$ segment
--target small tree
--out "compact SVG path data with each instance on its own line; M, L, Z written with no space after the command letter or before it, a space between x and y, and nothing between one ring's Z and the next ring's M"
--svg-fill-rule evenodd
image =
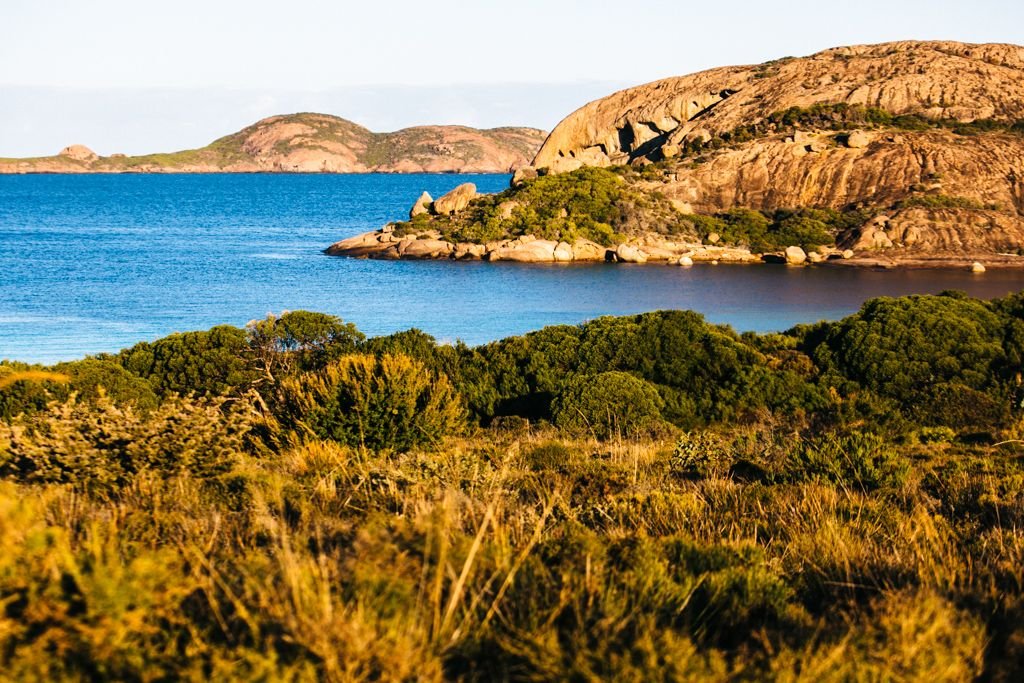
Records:
M287 374L297 370L308 370L319 369L333 359L354 351L365 338L353 324L344 322L335 316L307 311L284 312L280 317L271 314L262 320L249 322L246 329L249 345L258 367L266 379L273 381L281 374Z

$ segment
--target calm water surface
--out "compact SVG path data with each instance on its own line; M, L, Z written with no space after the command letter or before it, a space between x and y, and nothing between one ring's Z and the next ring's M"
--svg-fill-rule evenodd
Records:
M337 314L372 336L417 326L444 341L459 339L475 344L557 323L576 323L605 314L625 314L667 308L688 308L740 330L779 331L798 323L841 318L870 297L959 289L987 299L1024 288L1021 273L992 271L980 276L960 271L875 271L858 269L719 266L534 265L433 262L385 262L327 257L320 251L333 242L401 217L423 189L436 197L461 182L474 181L482 192L505 188L508 176L394 175L270 175L0 176L0 358L50 362L118 349L144 339L226 323L240 325L273 311L308 309Z

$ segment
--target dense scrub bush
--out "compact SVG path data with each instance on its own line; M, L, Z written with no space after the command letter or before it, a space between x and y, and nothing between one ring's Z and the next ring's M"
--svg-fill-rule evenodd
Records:
M168 475L186 473L198 477L215 476L227 470L236 456L241 452L250 421L246 406L237 404L228 411L221 401L202 401L168 400L147 414L130 407L119 407L102 397L91 403L70 401L54 406L51 411L28 416L7 425L0 423L0 476L31 483L74 483L96 491L108 490L124 485L142 472L150 471Z
M906 480L910 468L909 461L884 439L878 435L860 432L855 432L845 435L831 435L805 442L794 449L787 467L788 476L809 479L821 479L842 486L862 490L890 489L902 486Z
M837 235L848 229L863 224L868 217L866 213L860 210L838 211L826 208L780 209L769 214L746 208L734 208L712 216L692 215L685 218L693 224L696 234L705 239L712 233L718 234L723 243L747 246L754 252L777 251L789 246L799 246L809 251L834 244Z
M245 331L224 324L205 331L175 334L152 342L142 342L122 352L116 357L126 370L149 381L160 396L175 393L181 395L191 394L216 396L236 393L255 379L256 374L248 358L248 340Z
M319 437L369 449L404 451L419 445L437 445L441 439L465 426L465 416L462 402L446 377L432 374L419 362L403 355L349 355L334 361L320 371L285 379L282 384L284 418L287 424L307 429Z
M670 458L670 467L674 474L686 477L705 478L724 475L728 470L732 459L727 447L717 435L706 431L684 433L677 441Z
M26 380L0 384L0 419L10 419L20 414L37 412L45 409L51 402L63 402L74 396L78 401L91 402L103 397L118 405L131 405L144 412L158 405L158 398L151 384L144 379L127 371L115 360L100 358L88 358L79 361L59 363L44 370L39 366L5 362L0 363L0 381L17 373L28 373ZM48 378L45 373L52 373Z
M648 382L624 372L611 371L592 375L579 375L568 381L555 400L552 411L555 424L567 431L578 434L589 434L599 439L634 437L655 428L660 421L663 402L656 388Z
M664 402L662 413L667 422L686 428L709 421L732 420L763 407L800 413L820 409L829 399L795 369L781 367L774 370L768 357L727 329L707 324L699 314L681 311L665 311L621 318L600 318L579 327L559 326L490 344L478 350L475 362L483 363L489 377L483 391L473 396L474 409L481 414L519 414L536 418L550 417L548 406L569 376L614 371L628 372L655 384Z
M934 208L938 209L945 208L949 208L972 209L977 210L986 208L984 204L974 199L963 197L940 194L923 194L913 196L901 202L901 207L913 207Z
M1003 363L1003 325L998 315L982 302L957 295L948 294L936 296L915 296L896 299L881 298L868 301L857 314L822 328L805 338L804 347L819 367L854 381L885 397L893 398L908 408L919 404L921 396L939 384L954 383L979 391L998 392L995 372ZM941 422L941 413L928 418Z

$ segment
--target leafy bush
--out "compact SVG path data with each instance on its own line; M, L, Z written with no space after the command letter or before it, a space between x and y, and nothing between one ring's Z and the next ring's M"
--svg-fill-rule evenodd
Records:
M0 386L0 418L9 420L17 415L34 413L44 410L52 402L64 402L74 395L78 401L92 402L104 396L117 405L132 405L143 411L153 408L157 404L158 399L150 383L126 370L117 361L107 358L88 358L79 361L59 363L45 370L38 366L6 362L0 363L0 380L5 377L12 377L17 373L27 373L27 380L17 381Z
M31 483L73 483L97 491L109 490L124 485L141 472L152 471L167 475L186 473L196 477L214 476L225 471L240 452L249 427L246 407L238 405L225 412L222 400L192 402L174 399L145 414L129 406L119 407L100 396L94 403L68 402L55 406L50 412L26 417L9 425L0 424L0 476Z
M999 317L982 302L951 294L935 296L915 296L900 298L879 298L868 301L858 313L828 327L819 337L806 339L805 347L820 368L834 371L886 397L894 398L909 408L919 402L920 396L936 384L954 382L975 390L996 390L994 369L1001 366L1004 355L1002 344L1003 325Z
M533 470L543 471L563 468L572 462L575 456L575 452L560 441L547 441L530 448L525 454L524 458L529 468Z
M365 336L351 323L345 323L335 316L305 311L284 312L281 316L268 315L265 319L248 323L246 330L249 344L256 361L263 373L271 380L279 373L288 373L296 370L305 371L321 368L333 359L354 351L365 340Z
M624 372L611 371L592 375L580 375L568 381L554 403L552 412L556 426L571 432L581 434L590 434L599 439L636 436L655 427L661 419L661 409L664 403L655 387L644 380Z
M708 478L725 474L731 464L731 455L727 450L725 445L714 433L704 431L684 433L678 440L670 457L670 467L673 472L681 476L697 478Z
M433 375L419 362L403 355L349 355L332 362L320 371L286 379L282 384L284 419L294 427L307 429L318 436L350 445L378 450L405 451L417 446L436 445L442 438L464 426L465 415L461 400L446 377Z
M809 251L834 244L837 235L848 228L861 225L868 218L864 211L856 210L841 212L831 209L779 209L769 216L759 211L743 208L735 208L712 216L692 215L685 217L693 226L698 235L706 239L709 234L717 233L725 244L745 245L755 252L777 251L789 246L799 246Z
M238 393L255 379L256 375L249 360L248 338L243 330L231 326L223 325L204 331L175 334L152 342L142 342L120 353L116 358L128 371L149 381L158 395L163 396L173 393L184 395L192 393L203 396L214 396Z
M945 208L982 209L986 207L984 204L976 200L964 197L952 196L941 194L924 194L913 196L905 200L900 204L904 207L915 207L934 208L938 209Z
M837 484L868 491L883 488L898 488L906 481L910 463L879 435L860 432L845 435L831 435L804 443L794 450L787 468L789 475L798 479L821 479Z

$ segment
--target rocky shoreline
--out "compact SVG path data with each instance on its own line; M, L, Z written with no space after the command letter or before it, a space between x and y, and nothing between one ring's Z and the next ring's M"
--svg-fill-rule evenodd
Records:
M982 273L989 269L1024 268L1024 256L1008 254L949 257L919 256L900 258L855 253L850 250L824 249L807 253L797 246L781 252L757 253L741 247L670 241L651 236L615 246L604 246L588 240L579 240L571 244L540 239L530 235L480 244L449 242L435 231L411 235L396 235L392 224L381 229L357 235L337 242L323 251L330 256L385 260L436 260L535 263L591 263L658 264L688 267L700 264L777 264L800 267L818 265L888 269L960 268Z
M745 264L766 263L796 266L830 264L879 268L909 267L914 268L959 267L982 273L989 267L1016 268L1024 266L1024 256L1013 254L965 254L946 256L924 253L906 253L899 256L884 254L874 247L886 234L876 221L859 230L854 249L823 246L808 252L798 246L790 246L780 251L759 253L743 247L722 245L717 234L708 235L708 242L671 239L659 234L642 235L617 245L603 245L583 238L570 242L543 239L531 234L481 243L450 241L437 229L409 231L410 223L391 223L378 230L364 233L339 241L323 251L328 255L386 260L438 260L537 263L619 263L636 264L657 263L687 267L700 263L728 263ZM452 216L466 209L478 195L473 183L464 183L435 201L425 191L410 209L410 220L424 215ZM513 186L519 181L520 171L513 180Z

